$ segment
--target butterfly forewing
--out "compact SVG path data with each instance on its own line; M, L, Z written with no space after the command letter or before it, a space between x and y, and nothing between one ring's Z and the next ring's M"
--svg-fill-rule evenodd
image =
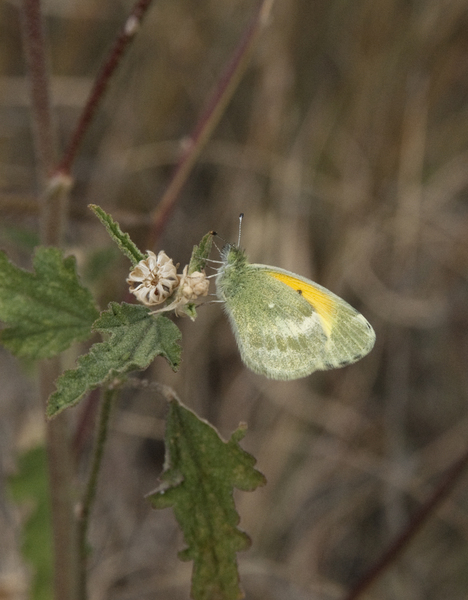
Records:
M323 329L327 336L327 340L323 353L324 362L328 368L334 368L355 362L367 354L372 348L375 342L375 334L372 327L362 315L342 299L325 288L309 280L280 269L268 270L270 275L296 291L310 304L320 317Z

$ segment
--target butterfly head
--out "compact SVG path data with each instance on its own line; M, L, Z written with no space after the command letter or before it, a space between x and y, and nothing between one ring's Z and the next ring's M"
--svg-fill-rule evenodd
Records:
M239 216L239 232L237 245L226 242L217 234L213 232L218 237L225 242L225 243L220 252L221 261L223 263L218 270L219 273L225 273L226 271L235 270L236 268L243 267L247 262L245 251L240 248L241 232L242 223L244 216L243 212Z

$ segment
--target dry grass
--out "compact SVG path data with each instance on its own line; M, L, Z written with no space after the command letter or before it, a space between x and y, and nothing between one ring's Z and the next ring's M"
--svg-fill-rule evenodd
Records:
M184 265L194 244L210 229L235 240L238 212L245 212L242 244L253 261L281 266L317 280L354 304L376 328L377 344L372 354L354 366L288 383L271 382L244 369L222 310L216 304L200 310L197 322L182 322L184 363L176 375L158 360L147 375L174 387L185 403L227 435L243 420L250 428L243 445L258 458L258 467L268 478L267 488L236 496L243 526L253 539L253 549L239 558L247 599L340 599L384 550L435 487L440 475L464 451L468 437L467 392L468 330L467 274L468 262L468 8L463 0L351 2L276 0L271 24L261 39L250 68L183 191L159 246ZM95 202L114 215L141 246L147 234L147 215L156 207L178 156L179 141L189 133L255 7L251 1L156 1L112 85L105 104L87 136L77 162L67 242L86 273L96 252L110 244L99 224L85 208ZM146 390L126 394L115 413L92 534L91 600L186 599L191 566L177 561L176 552L184 546L170 511L152 512L142 495L154 488L162 462L163 400ZM35 173L16 5L5 1L0 7L1 213L1 244L16 261L30 252L17 232L36 231ZM383 600L462 600L468 596L468 522L466 478L371 590L368 597ZM54 95L60 138L66 144L102 55L125 15L127 3L85 1L48 4ZM92 283L102 304L123 297L127 264L123 257L105 263ZM2 421L21 423L15 399L24 385L17 371L9 369L2 384Z

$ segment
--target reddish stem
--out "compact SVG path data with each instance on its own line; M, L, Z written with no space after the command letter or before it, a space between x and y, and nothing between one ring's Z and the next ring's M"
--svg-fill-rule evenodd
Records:
M398 537L396 538L383 555L364 575L345 598L345 600L354 600L361 596L364 591L368 589L404 549L419 531L426 522L432 515L439 504L448 497L451 492L468 465L468 448L461 457L453 463L430 498L424 503L408 525Z
M72 442L72 453L76 463L81 459L86 443L90 436L95 422L96 414L99 406L100 392L99 388L91 391L86 399L84 400L82 409L79 416L78 423L75 429L74 436Z
M108 84L123 55L139 28L152 0L137 0L122 30L116 39L101 69L96 78L86 104L78 122L71 140L60 164L57 170L62 173L69 174L78 149L101 102Z
M153 212L151 218L153 222L146 245L147 249L154 247L174 207L180 192L188 177L202 149L220 120L247 67L252 52L259 34L267 22L271 8L273 0L262 0L257 11L239 44L236 48L191 135L185 144L185 148L179 160L167 189L157 207Z
M32 123L34 134L34 147L39 175L41 192L40 199L41 243L46 244L60 245L62 228L66 218L65 203L63 199L67 192L67 181L63 178L51 178L55 161L55 139L49 90L50 78L46 56L46 45L40 0L23 0L22 11L22 35L30 86ZM53 551L54 570L53 592L55 600L75 600L77 591L77 556L75 539L76 531L73 513L73 471L71 467L69 439L68 415L59 418L47 424L46 433L49 484L52 518ZM40 394L45 402L54 388L54 382L61 372L60 357L55 357L48 361L43 361L40 366Z
M22 11L22 35L30 87L31 101L31 106L35 148L40 174L43 179L51 174L55 163L55 154L54 131L52 117L49 85L50 81L47 66L45 37L40 2L39 0L23 0Z

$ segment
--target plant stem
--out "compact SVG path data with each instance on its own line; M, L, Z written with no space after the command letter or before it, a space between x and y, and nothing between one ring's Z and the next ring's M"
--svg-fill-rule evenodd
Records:
M22 35L30 84L32 124L34 145L40 190L40 223L41 243L49 245L60 245L66 217L67 194L69 187L69 179L59 178L51 178L56 157L56 146L50 95L50 78L46 53L46 47L40 0L22 0ZM54 549L54 600L75 600L77 591L76 528L73 512L73 471L70 451L68 415L62 415L47 424L46 435ZM40 390L44 405L54 388L53 383L61 371L60 359L57 357L40 365Z
M390 545L379 560L374 564L354 586L350 592L345 598L345 600L355 600L361 596L395 560L403 551L414 537L433 514L438 505L449 496L453 489L460 479L461 475L465 472L468 466L468 447L463 453L448 469L434 492L422 506L411 520L408 525L402 532Z
M246 70L258 37L268 21L273 0L262 0L256 13L239 44L236 48L217 85L191 135L185 145L185 149L175 169L171 180L161 200L151 216L152 225L147 242L146 247L150 248L154 247L173 209L179 194L203 148L219 122L240 81Z
M119 64L124 53L137 32L146 13L151 3L151 0L137 0L132 9L121 31L115 40L113 45L97 76L85 106L75 129L71 140L60 164L58 168L58 172L67 175L69 174L78 149L99 106L104 96L104 93L111 78Z
M94 446L92 462L88 481L82 503L81 508L80 520L78 524L78 542L80 566L79 581L79 600L86 600L87 562L87 535L89 527L90 515L96 494L99 471L101 466L105 443L107 438L109 421L113 401L118 391L114 388L106 388L103 392L103 396Z
M52 528L54 556L54 600L72 600L76 599L77 584L76 524L73 509L74 502L73 467L70 450L69 427L68 413L64 412L53 420L47 423L46 434L50 496L51 500ZM61 365L59 356L43 363L40 369L41 395L45 402L55 388L53 381L61 374Z
M30 86L33 133L38 171L44 183L52 172L56 157L55 152L56 148L50 98L49 77L45 48L45 36L43 26L40 0L23 0L21 17L22 35Z

